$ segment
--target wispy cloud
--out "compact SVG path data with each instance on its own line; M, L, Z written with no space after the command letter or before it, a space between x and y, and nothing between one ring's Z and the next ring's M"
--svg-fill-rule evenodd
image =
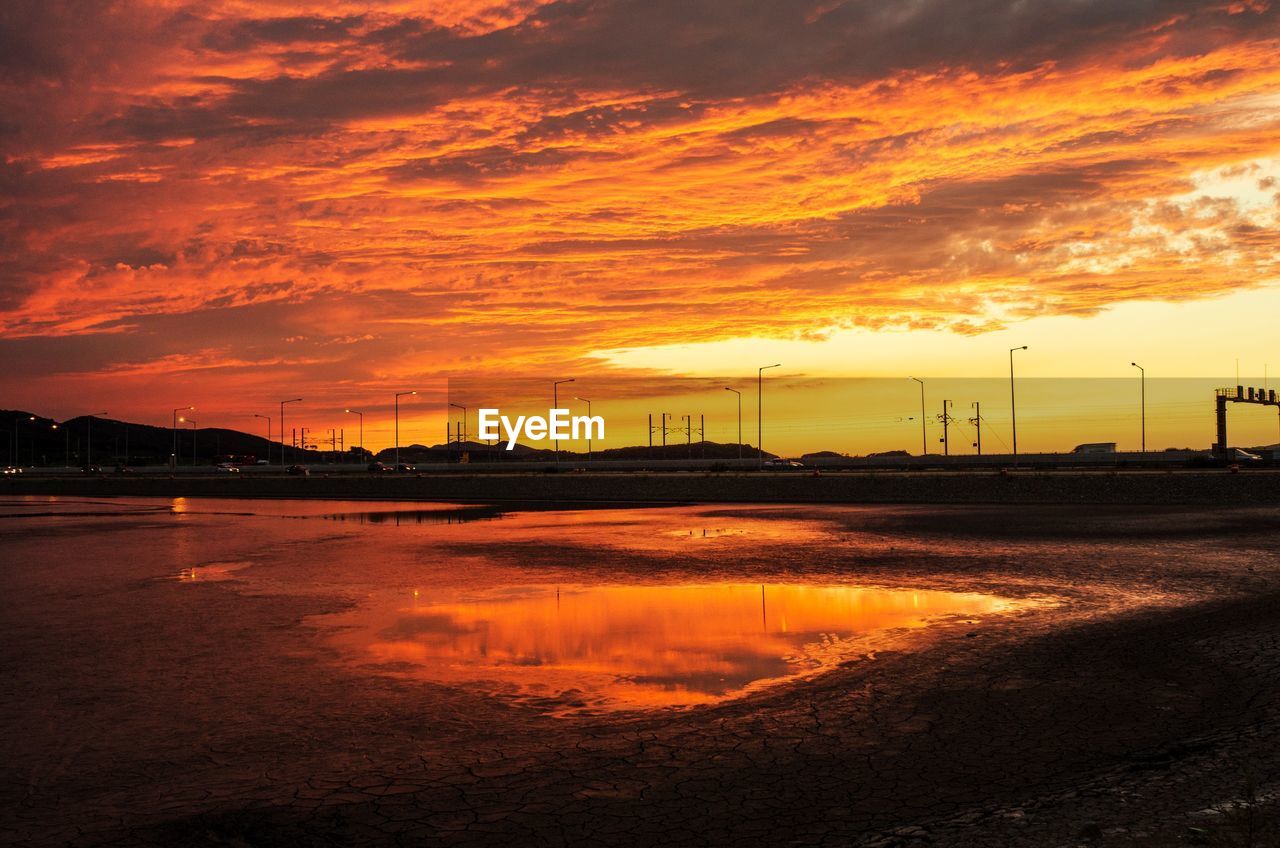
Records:
M1280 15L1268 2L831 2L447 2L423 10L395 4L217 4L21 2L10 4L0 46L0 310L0 331L9 350L41 349L45 367L111 376L113 367L182 373L194 335L205 352L225 349L233 370L279 371L284 356L300 379L361 380L474 366L573 360L595 350L750 336L810 336L844 326L944 327L977 334L1029 315L1092 313L1127 300L1200 298L1275 280L1280 168Z

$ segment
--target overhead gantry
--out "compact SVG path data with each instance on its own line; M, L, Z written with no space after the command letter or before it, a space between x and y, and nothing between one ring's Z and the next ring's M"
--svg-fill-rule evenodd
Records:
M1276 406L1280 413L1280 399L1278 399L1276 390L1248 387L1238 385L1233 388L1221 388L1216 390L1215 405L1217 432L1217 438L1213 448L1216 455L1225 455L1228 449L1227 436L1227 403L1243 403L1267 406Z

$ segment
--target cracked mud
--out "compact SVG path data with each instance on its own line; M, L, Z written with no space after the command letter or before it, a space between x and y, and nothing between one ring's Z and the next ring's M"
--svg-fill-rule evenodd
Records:
M1244 793L1273 800L1280 785L1280 510L1268 509L722 506L522 511L420 504L31 498L0 504L0 652L6 696L0 709L0 843L18 845L1142 845L1162 834L1202 825Z

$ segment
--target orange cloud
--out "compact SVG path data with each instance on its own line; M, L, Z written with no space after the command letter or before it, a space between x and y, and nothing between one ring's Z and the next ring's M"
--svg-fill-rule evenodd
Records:
M926 3L892 13L876 3L664 4L572 0L506 3L460 1L430 5L209 4L198 12L177 4L139 3L71 15L54 3L20 4L0 95L4 110L0 345L41 374L185 373L191 354L225 351L228 368L294 377L355 385L502 364L531 368L578 360L600 350L752 336L819 336L837 327L946 327L977 334L1033 314L1089 314L1126 300L1199 298L1275 281L1280 157L1280 33L1270 4Z

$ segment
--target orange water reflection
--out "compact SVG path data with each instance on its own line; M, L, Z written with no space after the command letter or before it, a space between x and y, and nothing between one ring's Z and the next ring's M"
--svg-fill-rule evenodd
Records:
M510 694L568 696L584 705L618 707L688 705L720 701L775 682L819 671L876 645L875 636L897 628L919 628L948 615L979 615L1007 610L1013 602L987 595L832 585L717 583L692 585L519 586L479 597L443 598L418 589L412 598L351 613L336 640L362 661L372 660L393 673L452 684L478 684Z

